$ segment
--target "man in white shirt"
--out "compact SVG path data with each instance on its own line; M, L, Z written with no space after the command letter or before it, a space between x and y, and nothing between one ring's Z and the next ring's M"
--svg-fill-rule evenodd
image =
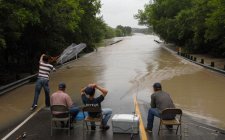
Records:
M46 107L49 107L50 105L50 99L49 95L50 91L49 86L49 75L52 70L54 70L56 69L52 66L54 65L49 64L49 56L48 56L44 54L42 54L40 58L39 65L39 67L38 78L36 82L34 98L33 103L31 109L32 111L36 109L38 101L39 96L42 88L44 88L45 94L45 103Z

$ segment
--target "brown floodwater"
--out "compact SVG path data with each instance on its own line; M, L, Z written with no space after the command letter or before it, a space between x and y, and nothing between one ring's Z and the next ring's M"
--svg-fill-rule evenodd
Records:
M225 76L205 69L180 58L163 48L163 44L158 44L153 40L158 38L152 35L147 35L137 34L130 37L125 37L122 41L117 44L98 49L98 51L86 55L81 58L63 66L55 72L51 74L50 81L50 85L51 93L57 90L57 84L62 81L67 84L67 92L72 97L73 101L79 105L81 104L80 97L80 89L90 83L94 82L109 89L109 93L102 106L113 108L114 113L122 113L121 111L126 106L133 106L133 96L135 95L140 103L144 103L149 104L152 91L152 84L155 82L162 82L163 89L171 94L177 107L183 108L184 112L191 115L200 121L220 128L225 129L225 112L221 110L224 106L225 94L225 89L224 85L225 81ZM0 130L4 129L16 122L31 114L29 109L33 101L34 89L34 83L30 83L14 90L0 97ZM44 106L44 94L42 90L39 99L38 106L39 108ZM127 110L127 112L122 112L125 113L133 111L131 110Z

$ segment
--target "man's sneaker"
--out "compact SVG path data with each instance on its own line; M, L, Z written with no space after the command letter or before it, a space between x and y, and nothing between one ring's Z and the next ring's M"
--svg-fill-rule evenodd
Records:
M96 126L91 126L91 130L96 130Z
M152 129L148 128L145 128L145 129L147 132L152 133Z
M100 129L105 130L105 131L109 129L111 127L107 125L104 126L100 126Z
M33 111L37 108L37 105L35 105L31 107L30 110Z
M43 109L46 110L50 111L50 106L47 106Z

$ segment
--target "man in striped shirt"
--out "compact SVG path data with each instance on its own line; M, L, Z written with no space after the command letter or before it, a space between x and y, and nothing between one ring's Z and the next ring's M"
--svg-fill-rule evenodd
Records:
M39 69L38 78L36 82L35 91L34 99L31 109L32 110L36 109L38 101L39 95L43 86L45 93L45 101L46 107L49 107L50 105L50 99L49 95L50 91L49 86L49 75L52 70L54 70L56 69L52 66L54 65L49 64L49 56L48 56L44 54L42 54L40 58L39 65Z

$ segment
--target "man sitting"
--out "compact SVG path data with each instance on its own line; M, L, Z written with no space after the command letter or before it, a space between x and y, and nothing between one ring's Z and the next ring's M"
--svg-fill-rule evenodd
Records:
M154 92L151 96L151 107L148 112L147 124L147 128L145 129L149 132L152 132L153 124L154 120L154 116L159 117L160 117L161 111L167 108L175 108L174 104L169 94L163 91L162 92L162 87L160 83L155 83L153 86ZM167 116L163 116L163 119L169 120L174 119L175 115L171 115ZM169 125L165 127L172 128L172 126L170 125Z
M93 84L89 84L88 86L82 89L81 90L81 96L83 103L87 106L100 106L101 108L101 103L104 99L104 98L107 94L108 93L107 89L104 88L99 86L100 85ZM112 109L108 108L102 108L103 119L100 128L104 130L108 130L110 128L107 124L108 121L111 116L112 112ZM95 89L99 89L97 90L101 91L101 95L96 98L94 97L95 93ZM94 130L95 130L96 127L94 123L91 123L91 129ZM92 117L96 117L96 114L92 114L90 113L88 114Z
M65 91L66 87L65 83L60 83L58 86L58 91L52 94L50 99L51 105L51 106L54 105L63 105L67 107L68 107L69 110L71 115L71 125L79 112L79 108L73 105L72 99L71 98ZM53 114L59 117L62 116L62 118L64 114L57 112L53 113ZM63 122L62 125L64 125ZM71 127L72 129L72 124Z

